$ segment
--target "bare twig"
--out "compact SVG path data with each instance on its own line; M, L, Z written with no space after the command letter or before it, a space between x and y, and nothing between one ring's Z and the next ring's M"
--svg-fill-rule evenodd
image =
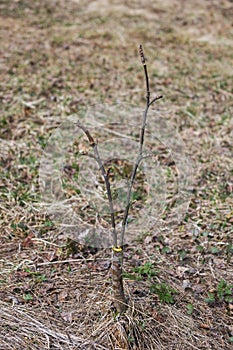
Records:
M150 101L150 90L149 79L147 69L146 61L143 50L142 45L139 45L139 52L141 59L142 65L143 63L145 77L146 83L146 87L147 95L146 97L147 101L147 105L149 105Z
M156 101L164 97L162 95L158 95L160 96L157 96L152 100L151 101L149 104L150 107L155 101Z
M106 171L102 161L100 157L97 145L90 133L82 124L81 124L79 120L76 124L86 135L88 139L90 145L93 149L94 153L94 158L97 162L101 171L103 177L105 182L109 204L111 219L111 223L113 234L113 242L114 246L117 246L117 234L115 220L114 210L112 197L111 188L107 172Z
M138 154L137 158L135 162L133 170L131 175L130 182L127 194L126 206L125 210L122 224L121 245L122 247L124 244L124 239L127 222L129 210L131 203L130 201L132 193L132 190L134 183L138 167L139 167L140 163L143 158L142 152L143 152L144 137L145 131L148 112L149 109L152 104L157 100L162 98L162 96L156 96L151 102L150 97L150 86L148 74L147 69L146 61L143 50L142 45L140 45L139 48L139 52L144 69L145 78L146 84L146 105L142 118L142 124L140 134L140 142Z

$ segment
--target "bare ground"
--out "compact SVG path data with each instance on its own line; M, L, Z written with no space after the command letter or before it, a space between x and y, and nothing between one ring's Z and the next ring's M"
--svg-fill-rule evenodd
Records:
M1 68L0 162L0 221L1 225L0 276L0 349L212 349L231 349L233 340L232 291L233 156L232 87L232 1L124 1L91 1L87 6L85 1L52 1L2 0L0 6ZM144 47L148 61L152 93L165 96L158 106L170 111L167 117L183 139L194 169L192 198L186 216L180 224L172 228L164 217L165 231L148 231L143 227L135 243L126 247L125 258L125 287L130 302L126 316L118 317L114 311L109 272L110 251L93 249L67 239L39 206L40 200L38 173L42 150L53 130L70 115L76 113L78 108L101 102L121 101L144 106L145 100L143 71L137 52L140 42ZM168 289L161 294L152 287L164 283ZM147 266L147 271L140 270L140 266Z

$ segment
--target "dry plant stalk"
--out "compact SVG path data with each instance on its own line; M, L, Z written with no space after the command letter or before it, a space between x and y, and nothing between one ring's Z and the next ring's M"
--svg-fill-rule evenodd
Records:
M144 139L148 110L153 103L163 96L157 96L152 100L150 100L150 88L145 56L143 51L142 44L139 47L139 52L142 64L143 64L146 84L146 106L142 118L142 123L140 133L140 141L138 153L131 175L127 196L126 205L123 218L121 235L120 240L120 244L118 244L118 240L115 221L115 217L111 187L108 174L104 166L99 153L97 145L90 133L89 130L78 121L76 124L85 134L91 147L93 148L94 154L94 158L98 164L105 182L107 193L111 218L111 225L113 241L112 254L111 274L112 278L112 284L114 296L114 304L118 313L122 313L126 311L127 307L127 303L124 291L123 280L122 276L123 256L124 237L127 224L128 215L131 204L131 200L132 190L139 165L143 158L143 149Z

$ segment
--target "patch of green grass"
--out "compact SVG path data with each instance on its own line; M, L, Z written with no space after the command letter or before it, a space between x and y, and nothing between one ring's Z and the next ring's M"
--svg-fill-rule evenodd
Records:
M186 250L180 249L182 250L178 250L178 253L180 261L183 261L186 257L187 259L188 252Z
M27 188L27 186L23 184L19 184L17 188L14 189L11 193L12 198L21 206L24 207L26 204L27 203L36 201L38 197L38 195L34 193L32 193L30 188Z
M224 280L221 280L218 284L218 285L215 291L211 292L208 292L208 297L204 299L208 304L213 305L219 302L233 303L233 285L231 284L227 284L229 283Z
M153 277L157 276L158 270L155 269L154 265L150 262L148 261L143 265L135 267L132 271L133 273L124 272L123 274L123 278L127 279L140 281L144 280L148 280L151 281Z
M205 301L209 304L214 304L216 301L215 294L211 292L209 292L207 293L208 297L204 299L206 300Z
M156 269L155 271L154 265L150 262L146 262L145 264L134 268L133 271L138 274L141 278L141 279L146 278L149 280L151 280L152 277L156 276L158 271Z
M220 301L233 302L233 285L227 283L226 281L222 280L221 280L218 285L217 288L217 295Z
M174 299L173 296L178 292L171 287L165 283L155 283L157 284L152 284L150 287L150 291L158 295L160 302L172 304L174 303Z
M23 297L23 298L25 301L29 301L33 300L33 297L31 293L25 293Z
M48 219L44 221L43 225L46 227L53 227L54 225L53 221L52 221Z
M47 278L45 274L41 274L41 273L36 271L32 271L29 267L25 267L24 271L27 272L27 273L35 282L40 283L46 281Z
M190 304L187 304L186 308L187 306L187 313L190 315L192 315L194 310L194 307L192 303L188 303Z
M214 246L210 248L210 252L215 255L217 255L219 253L219 249L215 246Z

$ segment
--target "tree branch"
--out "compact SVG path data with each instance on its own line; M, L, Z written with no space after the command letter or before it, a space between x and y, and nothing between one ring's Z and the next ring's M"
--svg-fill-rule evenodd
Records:
M117 234L115 220L114 210L112 196L111 188L108 175L106 171L102 161L100 157L97 145L90 133L89 130L78 121L76 124L85 134L87 137L90 145L93 149L94 153L94 158L98 164L105 182L107 193L109 205L111 218L111 224L113 232L113 242L114 246L117 246Z
M159 99L163 97L161 96L156 96L151 102L150 97L150 86L148 74L147 70L146 59L143 50L142 45L139 45L139 54L144 68L144 72L146 85L146 105L142 118L142 123L140 132L139 147L138 155L134 165L130 180L130 182L127 194L126 207L124 213L124 215L122 225L121 242L121 246L125 245L124 244L124 239L127 222L129 210L131 204L131 200L132 190L134 183L138 167L139 167L140 163L143 158L142 151L143 153L143 148L145 131L148 112L149 109L152 104Z

